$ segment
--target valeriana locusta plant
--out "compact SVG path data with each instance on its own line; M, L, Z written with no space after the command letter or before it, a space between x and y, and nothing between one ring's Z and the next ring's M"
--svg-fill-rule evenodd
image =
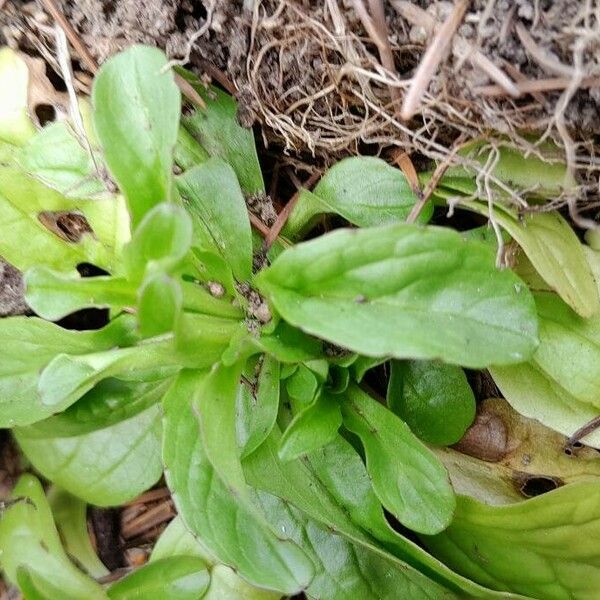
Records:
M247 204L266 193L252 133L237 125L235 101L219 90L204 87L190 72L179 70L205 101L202 108L184 104L162 51L137 45L107 61L95 79L91 99L79 98L84 133L67 118L37 130L26 115L27 75L20 58L6 49L0 57L0 80L22 73L0 118L0 216L0 254L25 273L26 299L35 315L0 320L0 425L10 428L31 466L54 486L47 497L37 478L22 477L0 522L0 560L6 578L29 598L279 598L303 592L310 598L583 598L596 587L598 553L586 545L591 575L581 578L560 575L570 559L570 531L588 538L595 532L600 485L574 486L510 508L486 507L456 495L438 451L431 448L457 442L474 419L475 401L463 369L489 369L501 388L521 369L561 374L549 347L570 342L556 333L550 305L559 305L564 330L589 333L592 346L598 292L583 249L566 223L552 212L528 228L503 204L500 225L525 253L515 268L496 268L497 244L486 232L427 225L435 207L428 202L415 225L404 222L417 199L401 172L374 157L344 159L324 174L311 193L304 189L281 235L269 250L251 228ZM109 585L85 532L85 505L118 506L151 487L164 476L179 515L161 535L148 565ZM518 561L507 571L504 554L475 549L492 526L495 544L508 554L514 538L506 520L533 526L541 538L552 536L555 528L568 527L568 532L540 547L520 529ZM433 201L463 192L465 209L481 213L483 204L459 184L470 179L463 172L444 182ZM386 401L363 378L378 365L392 366ZM92 329L67 329L64 319L86 309L101 319ZM313 235L316 222L329 214L349 225L322 235ZM593 408L593 392L583 384L568 390L584 406ZM523 581L522 573L548 559L545 577ZM549 286L548 291L529 291L534 274ZM566 259L573 261L575 280L561 273ZM519 388L507 398L518 408Z

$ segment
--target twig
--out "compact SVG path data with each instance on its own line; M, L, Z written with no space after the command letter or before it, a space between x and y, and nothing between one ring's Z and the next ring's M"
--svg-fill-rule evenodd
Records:
M183 76L176 72L173 72L175 82L178 86L184 96L194 104L202 109L206 109L206 105L204 101L197 91L194 88L191 83L186 80Z
M249 211L248 212L251 224L265 239L269 234L270 230L268 226L263 223L256 215Z
M568 439L565 445L565 450L571 449L579 442L585 437L600 428L600 416L597 416L581 427L574 432Z
M174 509L170 500L168 500L151 508L132 520L123 524L122 529L122 535L125 539L129 539L141 534L145 531L170 519L176 514Z
M299 198L302 189L310 189L320 177L320 173L315 171L308 179L294 194L292 197L279 213L275 222L270 229L265 237L263 249L268 250L277 238L279 235Z
M419 194L419 198L411 210L406 219L406 223L414 223L417 219L435 190L439 182L449 167L454 157L460 148L464 140L462 133L457 139L452 149L442 162L437 165L431 177L427 183L423 191Z
M399 167L405 176L411 188L418 198L421 198L422 194L417 173L413 163L408 154L402 150L396 149L391 154L393 162Z
M93 57L81 40L54 0L41 0L47 11L60 26L78 54L85 63L87 67L92 73L96 73L98 69L98 65Z
M123 506L131 506L139 504L143 504L154 501L169 497L170 493L169 489L165 487L156 489L150 490L142 494L136 498L124 504Z
M565 77L552 78L539 80L529 80L521 82L516 82L515 84L519 92L519 96L532 93L567 89L573 80ZM488 86L482 86L474 88L474 93L489 97L502 96L506 93L504 89L497 85L490 85ZM600 87L600 77L584 77L579 83L580 88Z
M552 74L562 77L567 77L571 79L574 75L574 71L573 67L564 64L537 45L532 37L522 24L517 23L515 27L518 36L522 44L530 55L539 65L543 67Z
M417 111L423 95L426 91L432 78L441 62L450 48L453 36L461 21L468 7L469 0L458 0L449 16L436 33L425 53L412 79L411 85L405 97L400 114L403 120L409 120Z

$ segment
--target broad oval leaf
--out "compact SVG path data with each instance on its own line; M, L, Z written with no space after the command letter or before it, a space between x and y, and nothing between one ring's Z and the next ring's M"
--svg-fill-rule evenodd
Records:
M173 182L172 177L173 151L177 137L181 104L180 93L171 71L165 69L167 61L163 51L145 46L133 46L110 58L101 68L95 78L92 96L94 111L94 125L109 169L127 199L134 227L140 222L145 213L155 205L171 199Z
M15 436L26 457L42 475L76 496L90 503L103 506L116 505L129 501L153 485L161 477L163 470L161 458L161 426L160 413L156 404L132 415L123 414L123 419L115 423L109 418L106 424L99 421L91 431L77 432L77 412L74 407L62 415L59 422L63 428L70 423L76 433L53 432L52 422L55 416L46 423L15 429Z
M600 530L600 484L596 481L568 485L530 500L504 506L487 506L467 497L459 497L455 518L447 530L434 537L422 537L423 542L437 557L462 574L488 587L515 592L541 600L594 599L600 587L600 551L597 540Z
M361 230L340 230L287 250L256 278L260 288L287 321L304 330L350 350L369 356L392 356L398 358L440 358L447 362L474 368L521 362L532 355L537 345L537 321L533 299L523 282L511 271L495 269L493 252L483 243L464 239L455 231L434 227L401 224Z
M42 589L52 598L65 598L97 600L107 600L100 585L80 571L71 563L62 547L43 488L38 480L31 475L22 475L13 491L12 498L23 498L4 511L0 520L0 562L4 575L14 584L21 581L19 570L24 569L28 572L24 579L36 590Z
M444 529L451 521L456 501L447 473L439 459L415 437L405 423L356 386L352 385L348 388L342 407L345 427L360 437L366 456L366 466L373 483L373 489L382 503L402 524L420 533L436 533Z
M211 158L206 162L187 171L177 178L177 186L194 225L194 245L207 250L213 250L219 253L231 268L235 277L239 280L248 280L252 274L252 241L250 223L244 197L234 171L230 165L220 158Z
M475 398L462 369L456 366L430 361L392 361L387 394L388 405L410 428L419 438L428 443L445 446L458 442L475 418Z
M304 234L321 214L326 213L338 214L351 223L360 227L367 227L397 223L405 221L416 201L415 195L401 170L393 167L380 158L362 156L346 158L338 162L326 172L315 187L313 192L302 190L284 229L283 234L296 239ZM427 203L419 218L419 222L427 222L432 214L432 203Z
M198 423L191 410L191 404L198 387L206 376L206 372L183 371L165 398L164 403L164 423L163 456L166 478L178 511L188 528L198 536L211 555L223 563L234 567L239 574L255 585L289 594L297 593L307 586L313 575L313 564L300 548L279 531L277 536L258 511L249 510L248 505L221 481L205 454Z
M192 556L177 556L156 560L138 569L110 586L107 592L108 598L112 600L138 600L142 598L151 598L155 600L197 600L203 597L209 586L211 577L203 560Z
M151 337L174 331L181 311L183 302L181 286L178 281L164 274L158 273L148 278L139 290L138 295L138 321L140 332L143 337Z

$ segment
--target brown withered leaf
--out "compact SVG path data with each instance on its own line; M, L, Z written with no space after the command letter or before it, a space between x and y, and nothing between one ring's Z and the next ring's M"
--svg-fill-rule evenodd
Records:
M459 443L452 448L433 449L448 469L452 483L457 493L470 496L489 504L504 504L522 500L551 490L571 482L600 477L600 453L595 449L581 445L571 450L565 450L567 438L532 419L525 418L518 413L503 399L491 398L480 403L476 420Z

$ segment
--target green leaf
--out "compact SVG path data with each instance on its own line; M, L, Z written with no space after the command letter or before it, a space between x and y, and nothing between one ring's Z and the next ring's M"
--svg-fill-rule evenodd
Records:
M525 193L526 197L543 199L559 196L563 191L573 188L576 184L572 176L568 172L563 149L552 143L535 144L535 151L525 155L521 150L512 148L507 145L501 145L492 148L490 144L480 141L475 141L461 148L459 155L468 158L478 167L488 167L489 175L497 179L510 189ZM476 170L462 165L448 168L441 184L469 195L477 192L477 183L475 179ZM506 186L502 191L492 179L491 184L494 190L507 197Z
M210 576L205 564L201 559L191 556L177 556L157 560L138 569L110 586L107 592L108 597L113 600L137 600L143 598L151 598L155 600L196 600L203 597L210 584Z
M283 231L284 235L296 239L303 236L312 226L321 214L328 213L338 214L351 223L360 227L386 225L405 221L416 200L415 196L402 171L391 166L380 158L362 156L346 158L338 162L325 173L312 193L303 189ZM427 203L419 218L419 222L427 222L432 215L432 203Z
M206 162L189 170L177 177L177 185L183 201L191 216L194 228L194 245L199 246L206 250L213 250L219 253L231 268L235 277L239 280L248 280L252 274L252 242L249 218L243 194L233 169L221 158L211 158Z
M183 303L182 290L178 281L163 274L156 274L147 279L139 290L138 307L138 320L140 332L143 337L152 337L175 330L177 320L181 312Z
M600 311L600 296L582 246L572 228L558 212L531 213L521 217L514 216L505 209L499 208L494 213L494 218L519 244L535 268L552 289L558 293L567 303L583 317L590 317ZM487 216L488 207L482 204L467 203L464 205Z
M178 357L173 351L172 339L157 339L127 348L122 348L76 356L74 355L60 354L54 357L41 373L38 384L38 388L42 405L49 407L54 412L59 412L70 406L102 380L117 375L122 377L151 369L157 365L173 367L175 370L179 366Z
M452 365L428 361L392 361L390 378L387 393L388 407L402 419L419 438L426 442L443 446L451 445L459 441L473 421L476 407L475 398L462 369Z
M286 390L288 395L292 398L306 404L310 403L315 399L319 386L319 382L315 373L303 364L299 364L295 372L286 380Z
M198 141L211 157L219 157L229 164L234 170L244 194L253 194L264 193L265 189L260 166L258 159L252 130L241 127L236 118L237 104L233 98L215 86L211 86L208 90L194 77L191 82L206 104L206 110L199 110L182 118L183 125ZM184 72L184 76L189 77L190 73Z
M117 345L126 345L133 341L132 330L133 322L129 319L117 319L101 330L76 332L68 330L34 317L12 317L0 320L0 338L3 342L0 348L0 425L4 427L30 424L50 416L54 410L52 406L42 404L40 390L38 384L40 373L54 358L63 353L74 356L111 348Z
M109 571L97 556L92 544L87 525L87 503L58 488L51 488L48 497L57 528L64 543L67 553L83 567L90 576L97 579L108 575Z
M177 515L167 526L156 541L149 560L150 563L161 559L177 556L192 556L200 558L206 563L210 563L209 553L204 549L202 545L194 536L185 525L180 515Z
M134 285L125 279L106 276L89 277L83 278L76 273L65 274L41 266L29 269L24 276L25 288L25 298L28 304L36 314L47 320L56 321L72 313L82 309L94 307L103 308L109 308L118 313L122 308L135 306L136 300L136 290Z
M234 598L237 600L278 600L282 597L280 593L257 588L250 585L246 582L232 569L224 565L215 565L211 571L211 581L210 588L202 600L230 600Z
M249 509L246 503L240 502L240 498L222 483L205 455L197 421L191 412L191 400L207 374L203 372L183 371L164 400L164 429L163 456L166 478L178 511L188 528L201 539L203 544L219 561L231 566L242 576L253 584L289 594L299 592L307 586L312 577L313 571L312 563L298 546L286 539L285 532L274 533L265 520Z
M495 381L505 397L516 410L525 416L537 419L547 426L568 436L600 414L600 403L597 392L600 381L600 371L597 364L600 359L600 321L598 317L583 319L552 293L537 293L535 297L540 319L540 345L532 360L527 363L506 367L493 366L490 371ZM586 444L600 447L600 432L596 431L583 439Z
M63 549L42 486L36 478L30 475L22 475L14 489L12 498L24 497L29 500L15 503L3 513L0 522L0 538L1 566L5 576L13 583L17 583L19 569L25 568L29 575L28 579L35 588L55 591L51 598L63 598L67 600L105 600L106 596L99 585L80 571L70 562ZM60 589L60 596L56 594Z
M36 469L45 477L76 496L90 503L103 506L118 505L131 500L157 482L163 471L160 448L161 442L161 427L160 412L156 404L118 422L104 427L102 423L92 431L78 435L63 435L59 432L53 434L50 424L39 431L37 425L15 429L15 436L24 454ZM68 416L73 420L77 418L75 411Z
M280 363L266 354L255 360L250 359L244 370L246 380L239 385L237 396L237 416L236 421L238 446L242 449L241 455L246 456L253 452L268 436L276 422L279 405L280 379Z
M580 401L569 393L558 383L541 369L533 361L517 365L491 368L490 372L495 382L503 395L515 410L527 417L537 419L548 427L563 434L568 437L575 433L580 428L599 416L600 410L594 406ZM582 439L583 443L600 449L600 430L596 430Z
M403 536L391 527L386 518L382 506L372 488L372 484L364 464L352 445L339 435L332 443L312 453L308 456L311 469L315 475L337 502L348 514L354 523L362 528L378 540L398 558L406 562L440 584L459 593L461 597L482 599L507 598L513 596L491 591L455 573L414 542Z
M242 369L242 365L238 364L227 367L218 362L198 386L193 405L199 417L201 437L205 454L213 467L216 473L227 486L241 496L245 494L246 484L240 461L240 449L237 442L236 423L236 402Z
M167 62L164 53L158 49L144 46L133 46L106 61L95 77L92 96L94 111L94 125L109 169L127 199L134 227L139 223L148 210L159 203L171 200L173 183L172 178L173 151L177 137L181 104L180 93L171 71L165 69Z
M129 277L135 280L141 280L145 272L170 272L180 264L187 254L190 248L192 240L192 223L190 217L182 207L162 203L148 211L137 227L130 242L124 249L124 256L127 270Z
M4 228L0 241L0 256L21 270L25 270L33 266L43 265L64 271L73 269L82 262L89 262L104 268L107 263L106 252L98 241L89 234L84 234L79 242L69 242L55 234L43 225L39 217L43 211L63 210L71 203L58 193L48 188L19 170L7 167L0 167L0 221L11 226ZM29 242L24 250L24 240Z
M374 543L372 538L351 522L347 513L315 477L305 462L297 460L284 463L277 458L278 431L274 430L269 439L244 461L244 468L251 485L267 493L259 492L257 498L269 520L279 530L287 533L308 552L315 566L316 575L306 593L309 598L380 598L393 599L400 598L431 599L454 598L452 594Z
M600 525L600 485L596 481L568 485L551 492L523 502L502 506L488 506L466 497L459 497L455 518L447 530L434 537L422 537L423 541L433 553L451 567L475 581L496 589L517 592L540 600L579 599L594 598L600 588L600 552L596 539Z
M29 140L23 148L19 157L19 163L24 170L38 179L47 186L70 198L96 198L106 194L106 188L101 180L96 166L101 159L97 156L92 157L88 148L81 143L71 125L63 121L48 124Z
M366 456L367 470L373 482L373 488L385 508L389 511L405 526L422 533L436 533L445 528L451 521L455 505L455 497L445 469L440 461L411 432L407 425L355 385L348 387L346 398L341 404L345 427L360 437Z
M285 431L280 441L279 456L285 462L324 446L337 437L339 429L342 423L342 416L339 404L335 397L330 395L325 392L321 392L310 405L298 412Z
M28 114L29 71L26 62L11 48L5 47L0 50L0 86L3 92L0 96L0 140L19 146L26 142L29 138L35 134L35 128Z
M405 358L440 358L444 361L480 369L490 364L507 364L524 361L532 355L537 345L537 324L533 299L523 283L512 272L495 270L493 252L482 243L464 240L458 232L434 227L401 224L376 228L337 231L286 250L272 265L257 277L257 283L285 320L309 333L316 335L352 351L369 356Z

